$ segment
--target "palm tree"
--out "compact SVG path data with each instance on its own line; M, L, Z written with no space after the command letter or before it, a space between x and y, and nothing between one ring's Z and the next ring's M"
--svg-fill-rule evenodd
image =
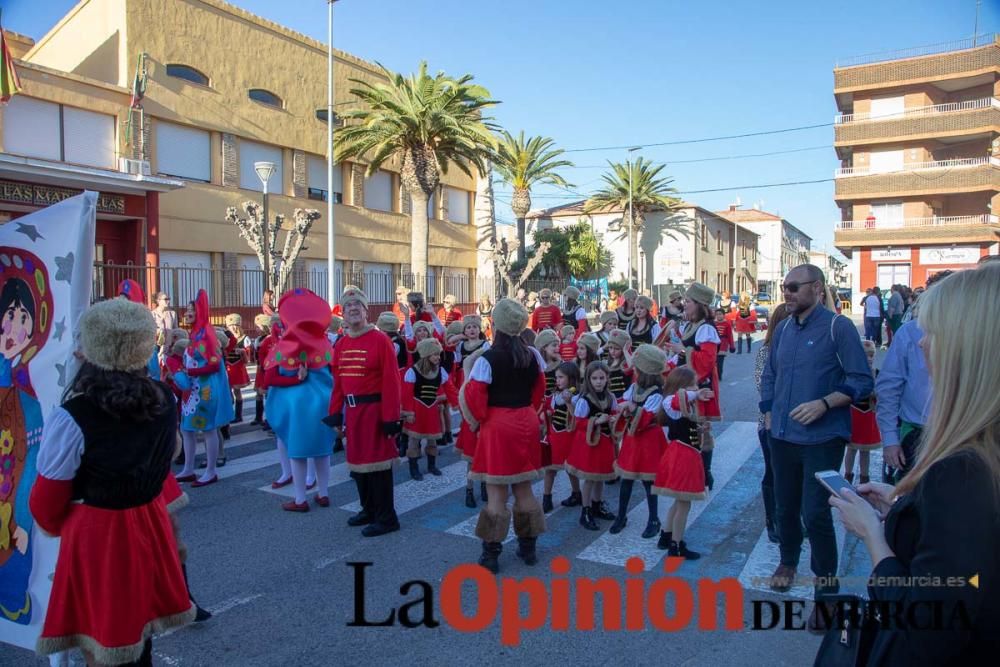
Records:
M672 179L659 176L665 164L655 164L640 157L631 165L631 180L629 165L609 162L611 170L603 175L604 187L586 201L584 213L591 213L600 209L622 210L626 217L624 234L628 236L630 263L634 272L638 264L638 248L634 231L643 229L648 214L654 211L665 211L668 217L659 228L659 234L676 240L679 235L687 236L690 232L685 223L669 213L679 207L682 201L676 197L677 191L671 185ZM627 278L631 286L632 275ZM634 224L627 223L630 218ZM631 210L629 205L631 192Z
M568 267L572 276L582 279L598 278L611 267L611 253L603 245L587 222L581 221L572 230L572 244L567 259Z
M531 207L530 189L539 184L548 184L563 187L570 185L555 171L560 168L573 166L571 161L557 159L565 152L561 149L555 149L553 139L536 135L526 139L523 129L516 138L504 129L494 159L494 165L504 181L513 187L513 193L511 205L517 224L517 238L519 245L517 251L517 262L523 262L525 258L525 218Z
M493 132L497 128L491 118L483 115L483 109L497 104L485 87L471 83L473 75L465 75L457 79L440 72L433 76L427 74L427 62L421 62L417 72L406 78L379 65L388 82L372 83L356 79L350 80L359 86L350 92L366 107L342 113L347 125L336 133L335 161L361 158L368 159L367 175L373 175L386 160L401 159L400 181L411 198L411 273L426 282L428 267L428 200L440 185L440 178L452 164L471 177L470 166L474 165L481 175L486 173L486 160L497 144Z

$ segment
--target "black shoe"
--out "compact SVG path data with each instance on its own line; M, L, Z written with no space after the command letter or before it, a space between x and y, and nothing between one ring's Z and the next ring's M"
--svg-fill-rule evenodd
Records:
M551 494L543 494L542 507L544 513L549 513L553 511L553 503Z
M338 453L344 451L344 444L342 438L336 438L332 451L332 453Z
M581 515L579 521L580 525L589 530L596 531L601 529L595 522L589 507L584 507L581 512Z
M487 488L485 482L481 482L480 487L480 497L481 501L485 503L488 500L487 495Z
M498 560L502 549L502 542L484 542L482 544L482 553L478 561L479 564L494 574L499 573L499 564Z
M615 519L609 530L610 534L617 534L621 532L627 524L627 515L621 512Z
M593 501L591 504L591 511L592 515L595 519L608 520L613 520L617 518L615 514L611 513L606 504L602 501Z
M415 458L408 458L409 472L412 480L421 481L423 480L423 476L420 471L418 465L419 459Z
M661 525L658 519L653 518L648 521L641 538L650 539L658 535L660 532Z
M183 451L181 451L174 461L174 464L181 466L185 465L185 455Z
M353 527L369 525L375 521L372 515L362 510L362 511L350 517L347 522L348 525Z
M536 545L537 537L525 537L523 538L518 538L518 546L516 554L527 565L531 566L537 563Z
M766 529L768 540L772 543L778 543L779 541L776 528L773 521L768 520L766 523Z
M228 460L226 456L222 456L218 457L216 463L218 468L219 467L223 467L226 465L227 461Z
M196 467L199 469L203 469L207 468L207 457L206 459L202 459L197 465Z
M397 446L398 456L401 458L406 456L406 451L408 447L408 437L404 433L400 433L397 437Z
M465 506L469 508L476 508L477 504L474 493L471 487L467 487L465 497Z
M236 424L244 422L242 416L237 416L237 417L233 419L230 423L231 424Z
M576 491L571 493L569 497L561 501L561 505L565 507L573 507L582 505L582 496L580 492Z
M392 524L387 524L376 522L365 527L361 532L362 536L367 537L375 537L397 531L400 529L400 525L397 521Z
M212 617L212 613L208 611L195 604L196 614L194 622L198 623L206 621Z
M604 485L613 485L618 483L619 479L620 478L614 478L614 479L606 481Z
M427 457L428 462L427 467L427 472L435 476L442 476L443 473L437 468L436 463L436 457L428 454Z
M686 544L683 540L679 542L671 542L668 552L668 556L681 557L687 560L696 560L702 557L700 553L687 549Z
M221 434L224 441L229 440L231 436L229 424L222 426L219 430Z
M273 429L267 421L268 420L264 420L263 423L263 430L270 433L273 432Z
M657 548L661 550L667 550L670 548L672 541L672 532L661 531L657 544Z
M714 479L711 471L711 467L713 455L713 451L702 451L701 454L705 476L706 486L710 492L714 486Z
M256 418L250 422L250 426L255 426L262 425L263 421L259 419Z

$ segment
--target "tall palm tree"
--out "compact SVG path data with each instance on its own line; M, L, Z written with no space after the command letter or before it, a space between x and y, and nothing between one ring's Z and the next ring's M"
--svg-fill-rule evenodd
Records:
M335 161L362 158L368 160L367 175L373 175L386 160L401 159L400 179L411 199L411 273L426 282L428 269L428 202L451 164L470 176L473 164L481 175L486 173L486 160L497 144L493 132L498 128L482 110L497 104L485 87L471 83L473 75L453 78L440 71L435 76L428 75L426 62L421 62L418 71L407 78L378 65L389 82L374 83L356 79L350 80L359 86L350 91L365 107L342 113L347 125L336 133Z
M537 136L526 138L523 129L516 138L504 129L501 135L494 160L494 165L504 181L513 187L511 207L517 221L517 238L519 245L517 252L517 262L523 262L525 258L525 218L531 207L530 191L533 186L540 184L547 184L565 187L570 185L555 171L560 168L573 166L571 161L558 159L565 152L561 149L555 149L553 140L547 137Z
M690 233L685 223L670 213L681 205L676 189L671 186L672 179L659 176L666 165L653 163L641 157L631 164L631 180L629 164L609 162L610 170L602 176L603 188L589 198L584 206L584 212L589 213L602 209L621 210L624 214L624 234L628 236L630 263L634 273L638 268L638 257L637 232L643 230L647 215L654 211L664 211L667 217L663 224L658 226L659 234L676 240L680 236L686 236ZM631 274L628 278L630 286L632 279ZM631 209L629 204L631 191Z

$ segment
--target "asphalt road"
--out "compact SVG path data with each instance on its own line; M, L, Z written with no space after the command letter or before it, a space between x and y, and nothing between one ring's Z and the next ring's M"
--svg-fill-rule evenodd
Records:
M764 464L756 441L757 397L752 380L754 354L729 356L721 388L724 422L717 425L716 488L705 502L695 503L687 536L688 545L704 553L702 560L684 563L675 574L697 594L699 579L738 578L743 587L743 627L737 630L699 631L696 616L686 628L666 633L647 620L642 630L593 631L552 629L551 608L539 630L524 630L516 647L502 643L500 614L480 632L455 630L442 616L441 582L453 567L476 561L480 543L470 534L477 512L463 505L465 467L450 446L439 457L446 476L411 483L403 465L396 470L397 509L401 512L402 531L369 540L345 524L357 491L342 469L343 453L335 456L329 508L296 515L279 510L285 498L270 491L269 484L277 475L272 440L244 425L236 430L221 484L188 491L192 503L180 513L193 591L200 602L216 614L211 620L154 639L156 665L308 665L499 664L512 658L523 664L667 663L678 665L810 665L821 639L804 631L752 630L754 601L795 601L809 596L809 588L794 588L788 596L774 594L752 578L772 572L778 551L763 536L763 511L758 494ZM644 495L637 487L628 527L618 537L607 534L608 521L597 534L580 528L576 509L559 509L548 517L548 532L539 539L540 564L529 568L514 556L514 544L506 545L501 560L502 578L538 577L551 596L551 583L583 577L642 582L648 588L664 575L662 553L638 536L645 522ZM399 592L406 581L417 580L429 583L435 627L352 627L358 593L352 563L369 562L363 599L368 621L383 621L393 609L422 597L419 584ZM866 576L869 570L863 547L841 535L843 572ZM0 645L0 665L41 665L45 662L22 650ZM642 555L648 568L640 574L629 574L622 564L631 555ZM553 575L549 566L555 556L565 556L572 568L568 576ZM461 609L471 618L476 612L476 595L467 583ZM525 594L507 605L507 616L528 612ZM619 486L610 486L604 495L613 509L617 506ZM423 619L422 602L408 609L410 620ZM804 554L800 572L808 573L808 556ZM575 619L579 606L570 603L570 619ZM661 520L669 503L660 499Z

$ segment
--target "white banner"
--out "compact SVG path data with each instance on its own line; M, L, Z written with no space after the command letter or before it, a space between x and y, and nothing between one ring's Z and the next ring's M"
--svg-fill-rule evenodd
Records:
M949 265L976 264L980 258L981 253L979 246L969 247L954 247L947 246L943 247L920 247L920 263L926 265Z
M911 260L911 248L905 248L878 250L873 249L871 252L871 261Z
M33 650L44 620L58 549L58 540L42 534L31 518L28 501L36 473L36 459L45 417L61 402L62 393L75 372L74 352L78 318L89 305L95 238L97 193L87 192L0 226L0 439L0 641Z

